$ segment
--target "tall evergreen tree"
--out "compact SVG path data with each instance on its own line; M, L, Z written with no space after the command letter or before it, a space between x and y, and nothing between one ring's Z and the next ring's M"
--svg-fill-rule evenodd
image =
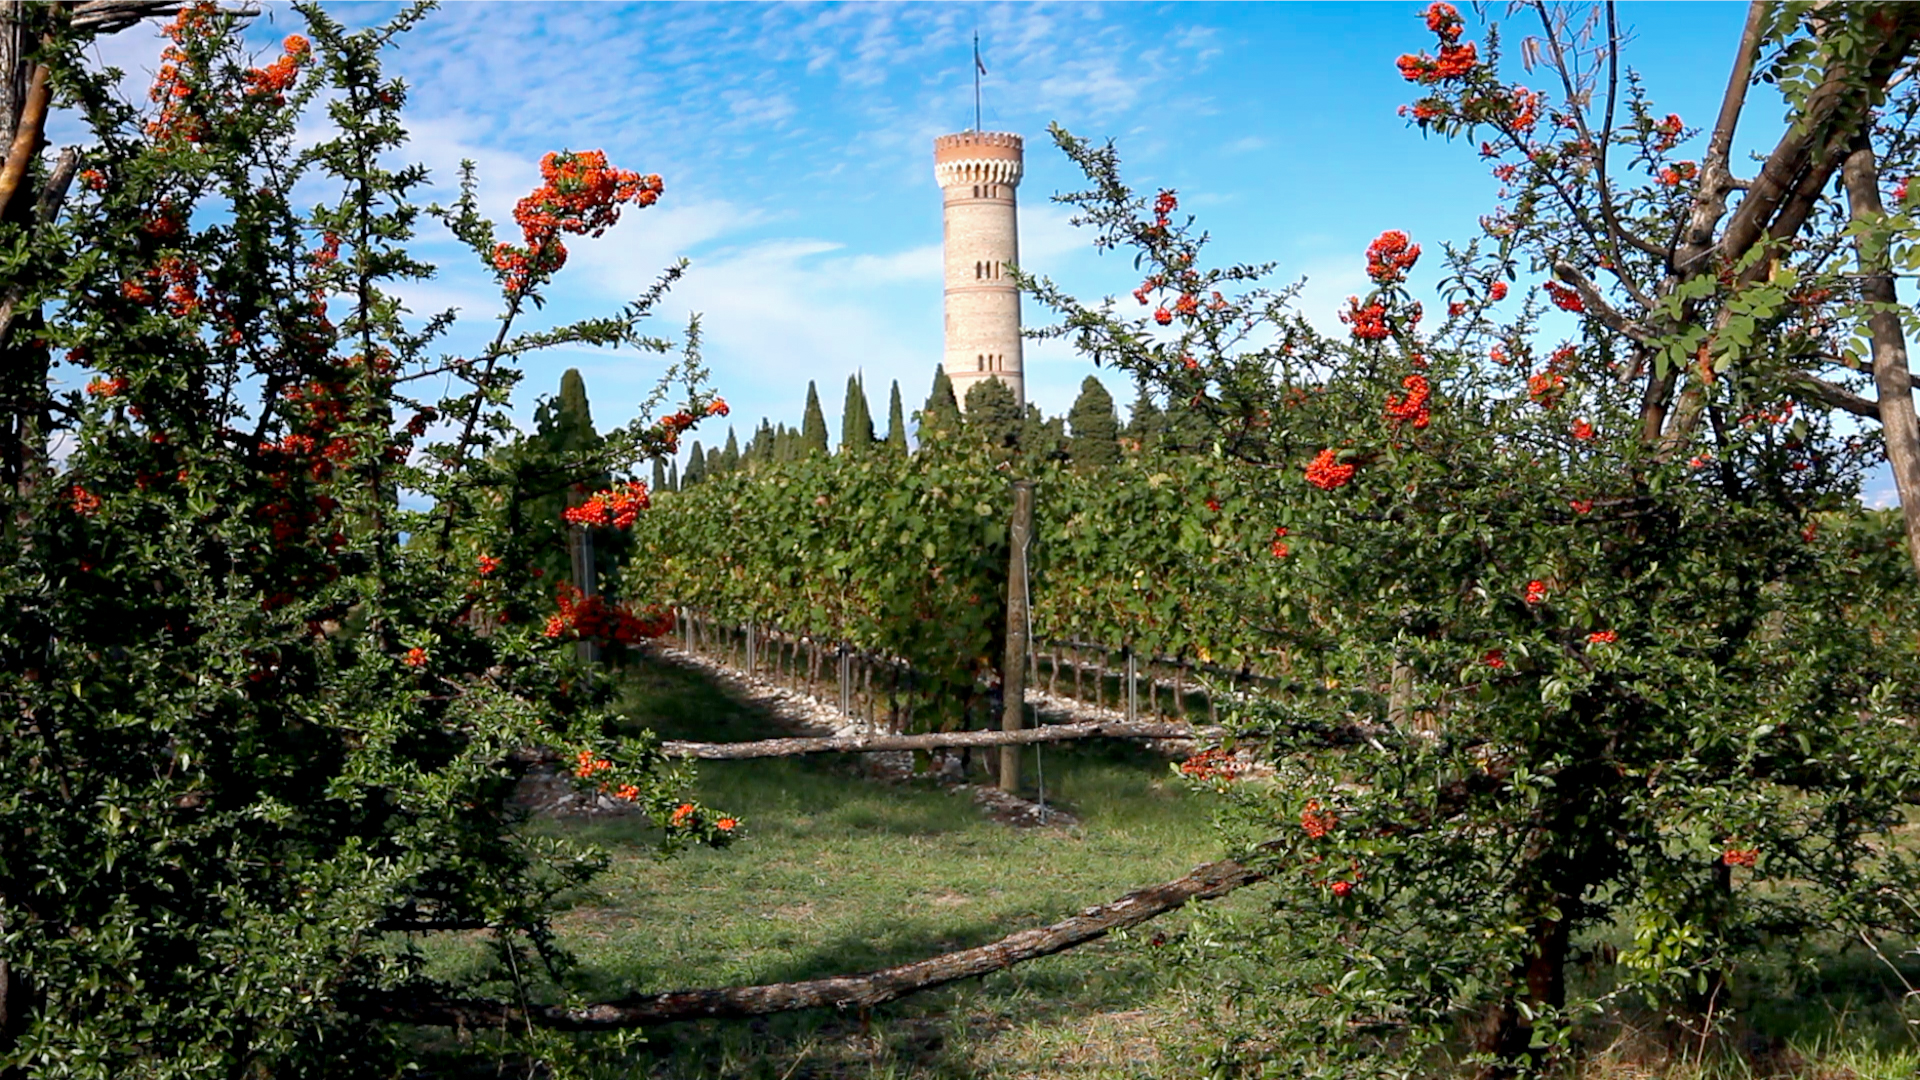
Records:
M801 456L826 456L829 451L829 438L816 386L810 380L802 428L799 450Z
M891 387L886 444L890 449L903 453L908 449L902 398L898 381L894 380Z
M670 459L667 490L672 491L676 491L680 490L680 479L677 459Z
M699 441L695 440L692 445L683 479L684 486L691 487L704 481L707 473L707 467L706 456Z
M530 473L525 512L536 537L534 565L557 580L570 580L572 572L569 532L562 515L569 504L569 488L599 489L612 483L609 475L576 476L565 471L566 463L597 452L603 441L595 429L583 376L576 368L563 372L557 397L543 399L536 408L534 444L538 457ZM596 577L603 582L616 567L618 541L607 540L595 544Z
M942 365L937 365L931 391L921 414L921 438L924 443L928 432L942 430L950 431L959 428L960 410L951 382Z
M1118 463L1121 457L1119 442L1120 430L1113 399L1096 377L1089 375L1083 381L1081 389L1067 417L1071 432L1070 452L1076 465L1086 468L1106 467Z
M781 423L776 430L774 442L774 460L778 462L792 462L797 456L796 449L797 437L793 430Z
M721 471L725 473L732 473L739 470L741 463L741 453L734 429L729 425L727 440L722 452L721 465Z
M997 377L976 381L966 396L965 429L981 438L988 446L999 449L1013 449L1019 446L1025 415L1012 390Z
M1160 449L1165 452L1193 452L1209 446L1213 437L1212 422L1206 415L1184 402L1176 401L1171 403L1165 412L1160 439Z
M1143 452L1152 450L1158 443L1165 425L1164 414L1159 410L1146 386L1143 382L1139 387L1138 395L1131 407L1130 419L1124 435Z
M655 457L652 462L651 490L655 492L670 490L667 485L667 475L664 460L659 457Z
M870 449L874 440L873 426L869 407L863 385L857 377L850 375L847 384L841 430L841 451L857 456L862 455Z
M775 442L775 430L771 421L764 418L754 437L756 464L763 465L774 460Z

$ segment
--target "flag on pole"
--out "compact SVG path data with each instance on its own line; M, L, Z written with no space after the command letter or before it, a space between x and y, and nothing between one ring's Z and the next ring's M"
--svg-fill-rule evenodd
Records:
M983 75L988 74L980 55L978 45L977 33L974 40L974 58L978 74Z

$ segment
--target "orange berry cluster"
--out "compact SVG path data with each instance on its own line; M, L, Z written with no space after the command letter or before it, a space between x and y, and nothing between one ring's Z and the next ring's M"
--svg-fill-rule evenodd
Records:
M1387 339L1391 334L1386 321L1386 310L1384 304L1376 300L1362 306L1357 297L1349 297L1349 310L1339 314L1341 321L1351 326L1351 334L1358 341L1379 341Z
M562 585L556 597L559 613L549 618L544 631L546 637L554 639L569 637L603 641L618 644L633 644L642 640L660 637L672 629L675 615L670 609L652 608L644 615L637 614L625 606L611 603L601 596L585 596L572 585Z
M1319 800L1309 800L1299 819L1302 830L1312 839L1321 839L1331 833L1338 823L1338 817L1330 810L1324 809Z
M1345 485L1353 479L1356 469L1353 465L1340 463L1334 450L1330 448L1322 450L1306 468L1305 475L1307 482L1323 490L1330 491Z
M1195 780L1215 780L1230 781L1238 777L1242 769L1241 765L1226 748L1217 747L1201 751L1184 761L1179 767L1182 774Z
M276 105L284 103L284 92L291 88L298 74L300 66L310 57L310 45L306 38L296 34L286 38L283 43L283 55L265 68L256 68L249 71L247 77L247 94L257 97L269 99Z
M564 233L598 237L617 222L624 202L646 207L657 201L663 191L662 178L609 167L603 150L576 152L566 151L546 153L541 162L543 184L517 203L513 216L523 231L524 246L499 243L492 259L510 293L518 296L565 265L568 252L559 237Z
M1367 273L1374 282L1382 286L1400 283L1418 260L1421 250L1419 246L1411 244L1406 233L1399 230L1389 230L1382 233L1367 249Z
M647 487L643 482L633 481L618 487L597 492L580 505L563 510L563 517L569 524L587 527L613 527L625 530L633 525L641 512L649 508L650 504Z
M1407 394L1390 394L1385 405L1385 417L1396 426L1408 422L1416 429L1424 429L1429 425L1431 418L1430 404L1431 388L1429 381L1423 376L1416 374L1406 377L1401 383Z

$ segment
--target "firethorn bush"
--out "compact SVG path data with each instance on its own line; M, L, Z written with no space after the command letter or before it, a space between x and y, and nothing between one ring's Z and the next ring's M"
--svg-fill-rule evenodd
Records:
M1207 267L1194 220L1175 220L1177 194L1137 195L1123 182L1117 153L1056 130L1057 143L1089 176L1089 190L1064 196L1103 248L1131 248L1145 274L1141 305L1167 291L1222 300L1130 318L1123 304L1085 305L1045 280L1021 280L1063 318L1053 332L1214 418L1216 469L1276 532L1275 575L1224 582L1234 619L1317 666L1292 692L1243 709L1239 747L1271 757L1275 782L1202 779L1224 791L1227 835L1272 876L1272 914L1256 927L1224 921L1193 936L1190 959L1232 998L1218 1070L1351 1077L1477 1069L1493 1077L1545 1067L1572 1050L1581 1018L1636 1001L1708 1030L1734 1012L1741 974L1761 956L1832 935L1912 933L1917 866L1891 834L1920 789L1912 575L1900 572L1898 519L1858 509L1860 476L1892 443L1845 415L1844 350L1857 333L1856 360L1888 331L1843 256L1862 226L1824 196L1761 221L1760 236L1724 233L1700 263L1680 265L1665 238L1726 209L1661 178L1686 129L1654 111L1634 81L1621 119L1575 80L1564 98L1501 81L1495 33L1478 49L1454 8L1436 3L1425 14L1439 53L1403 56L1399 71L1425 95L1408 113L1416 125L1477 142L1514 201L1486 218L1484 240L1460 249L1386 231L1364 255L1374 291L1349 303L1341 336L1321 335L1257 282L1266 266ZM1745 48L1777 51L1790 104L1849 85L1867 102L1887 69L1858 43L1898 13L1867 4L1828 24L1757 23ZM1441 264L1445 319L1428 318L1408 283L1424 247ZM1544 8L1542 37L1529 46L1577 79L1565 22ZM1903 173L1911 136L1867 128ZM1542 316L1549 305L1579 319L1564 340ZM1897 246L1912 232L1904 218L1873 224ZM1607 147L1624 151L1639 172L1608 171ZM1599 982L1577 977L1583 962L1609 967Z
M562 641L588 633L625 641L664 629L663 615L565 595L528 569L539 552L527 509L570 485L624 472L720 406L702 387L696 353L673 368L687 395L666 422L636 421L588 452L538 453L523 446L503 411L523 353L564 342L665 351L639 330L658 289L611 317L537 330L522 326L564 263L563 235L594 235L660 197L661 179L613 169L598 152L555 152L542 162L543 184L514 210L522 241L499 242L475 205L471 174L451 207L419 206L423 169L387 165L404 146L405 85L381 75L381 51L420 15L350 34L317 7L301 7L307 26L262 63L242 53L231 13L194 3L170 23L151 103L137 108L115 93L117 73L89 71L51 4L27 13L57 95L90 135L76 156L34 166L42 215L6 215L9 370L41 373L4 403L13 452L0 502L0 692L8 729L0 744L0 1076L96 1077L389 1075L398 1066L377 1016L400 1017L422 982L421 934L483 930L495 941L500 972L564 980L568 960L547 922L553 897L602 865L595 851L524 833L505 799L528 760L579 761L575 777L654 815L670 846L731 840L740 822L685 801L686 777L643 740L611 738L599 686ZM499 284L502 311L492 343L469 356L436 353L453 313L410 321L391 289L432 274L405 246L432 219L462 238ZM645 509L645 494L624 482L595 503L614 526ZM457 391L432 402L415 396L442 383Z

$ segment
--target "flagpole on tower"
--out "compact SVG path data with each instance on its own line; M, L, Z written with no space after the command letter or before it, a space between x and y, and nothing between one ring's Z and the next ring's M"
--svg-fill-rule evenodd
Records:
M975 86L976 110L976 122L974 131L978 133L981 129L981 76L987 73L979 54L978 34L976 29L973 38L974 78Z

